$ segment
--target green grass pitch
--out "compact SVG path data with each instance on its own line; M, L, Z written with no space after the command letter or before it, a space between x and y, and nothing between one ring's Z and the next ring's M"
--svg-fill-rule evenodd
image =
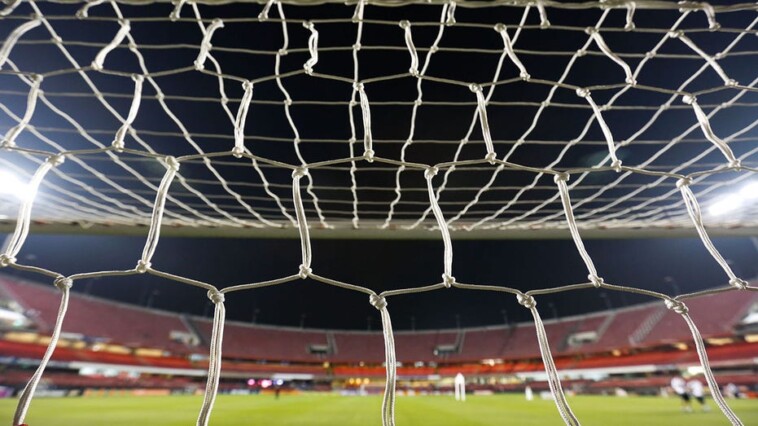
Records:
M211 422L213 426L256 424L271 426L308 425L352 426L380 425L380 397L346 397L334 395L284 395L277 401L271 395L221 396L217 399ZM193 396L171 396L119 397L106 397L38 399L33 401L27 421L30 426L79 426L83 425L130 426L173 426L194 424L201 398ZM495 396L470 396L465 403L458 403L450 396L429 396L399 397L396 406L396 420L399 425L469 426L510 425L558 425L562 423L553 402L538 400L526 402L522 395L499 395ZM681 413L678 400L674 398L646 397L629 397L575 396L568 400L583 425L666 425L689 424L701 426L729 424L711 399L711 412L703 414L695 404L695 413ZM758 400L731 400L730 404L746 425L758 424ZM16 400L0 400L0 422L6 424L11 420Z

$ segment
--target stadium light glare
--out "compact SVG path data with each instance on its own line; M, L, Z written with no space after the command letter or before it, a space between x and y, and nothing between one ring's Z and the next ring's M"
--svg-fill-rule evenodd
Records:
M30 196L28 189L28 185L21 180L17 175L7 171L0 171L0 195L11 195L21 199Z
M710 205L708 211L711 215L716 216L720 216L734 211L741 207L743 199L739 194L731 194L720 198Z
M740 189L739 193L742 198L752 200L758 199L758 182L751 182Z

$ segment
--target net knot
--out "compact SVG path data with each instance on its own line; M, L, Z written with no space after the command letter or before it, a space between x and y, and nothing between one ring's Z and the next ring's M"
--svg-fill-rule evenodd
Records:
M236 158L241 158L244 154L244 148L239 146L234 146L231 151L232 155Z
M622 161L618 159L617 159L612 162L611 166L614 171L619 172L622 170Z
M403 29L410 28L411 24L408 20L402 20L399 22L399 26Z
M54 167L56 167L64 163L65 159L65 156L61 154L59 154L48 157L47 162L48 162Z
M430 179L437 175L439 170L436 166L434 166L427 168L424 172L424 176L426 179Z
M382 310L386 308L387 306L387 302L384 296L379 295L375 294L371 294L369 297L370 304L376 308L378 310Z
M304 167L297 167L293 170L292 177L294 178L298 178L309 175L308 174L308 169Z
M490 152L485 156L485 160L490 164L495 164L495 163L497 159L497 154L494 152Z
M568 181L570 177L569 173L564 172L560 172L554 175L554 181L557 185L560 182L564 182Z
M688 104L686 105L691 105L696 102L696 97L692 95L688 94L687 95L683 95L682 98L683 103Z
M482 86L476 83L471 83L469 86L470 91L475 93L480 92L482 92Z
M454 286L456 282L456 281L455 277L445 273L446 274L442 274L444 288L450 288Z
M0 267L6 267L16 262L16 258L10 256L6 254L0 254Z
M69 278L62 276L58 276L54 281L54 285L59 289L62 291L69 289L73 286L73 280Z
M212 289L207 292L207 297L215 304L224 303L225 299L225 295L216 289Z
M584 88L577 88L576 91L577 96L584 98L590 96L590 92L588 89Z
M180 164L176 157L172 156L166 156L164 159L167 168L168 168L175 172L179 170L180 166Z
M312 272L312 268L306 266L301 264L299 267L299 272L298 274L301 279L305 279L309 277Z
M594 27L587 27L584 32L589 35L590 35L594 34L598 32L598 29Z
M668 36L671 38L678 38L685 34L680 30L675 30L677 31L672 31L668 32Z
M734 287L740 290L744 290L748 287L748 283L744 280L739 278L734 278L729 281L729 284Z
M737 170L738 171L742 169L741 162L739 159L733 159L735 160L731 160L728 164L728 167L731 169Z
M664 301L667 308L679 314L685 314L689 311L688 310L687 306L682 302L677 300L672 299L668 299Z
M593 274L589 274L588 277L589 281L592 283L595 288L599 288L603 286L604 282L603 278Z
M364 89L364 84L359 82L355 82L353 85L354 90L359 91L365 90Z
M146 273L151 267L151 263L143 260L139 260L135 269L139 273Z
M680 188L691 185L692 183L692 178L690 177L683 177L676 182L676 187L679 188Z
M525 294L517 294L517 297L518 303L528 309L533 309L536 305L536 301L533 296Z
M366 161L370 163L374 161L375 151L372 149L367 149L366 151L365 149L363 156Z

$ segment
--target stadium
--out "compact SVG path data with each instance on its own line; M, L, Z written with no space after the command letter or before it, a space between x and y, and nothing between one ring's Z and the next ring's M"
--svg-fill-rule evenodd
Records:
M758 424L758 29L757 3L729 2L490 0L5 0L0 7L0 420L15 426L102 424L123 425L413 425L748 424Z

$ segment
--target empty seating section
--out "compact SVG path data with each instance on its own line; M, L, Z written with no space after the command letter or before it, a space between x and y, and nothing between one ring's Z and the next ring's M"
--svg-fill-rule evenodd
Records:
M327 346L326 332L322 331L315 331L250 326L231 322L225 324L223 347L223 352L226 357L233 358L257 360L310 361L320 361L319 355L309 354L308 347L312 345ZM210 341L212 325L210 321L202 319L192 319L193 322L205 341Z
M452 354L447 359L451 361L476 361L486 359L492 359L501 357L510 334L510 328L501 327L499 328L465 330L465 337L461 353Z
M545 327L552 352L559 368L589 368L616 365L649 364L698 361L693 351L661 351L636 353L632 350L683 342L692 348L690 331L681 316L656 303L606 312L545 321ZM206 318L190 318L184 322L180 315L141 308L72 293L63 331L82 335L90 342L106 339L110 343L135 348L154 348L164 351L165 357L148 357L89 350L74 350L63 345L56 350L55 359L65 361L87 361L175 368L196 368L204 363L187 361L187 355L208 353L206 343L194 348L170 339L172 330L192 334L196 329L200 342L209 342L212 323ZM384 343L381 331L326 331L249 325L233 322L226 322L223 355L231 361L223 368L251 372L271 371L271 368L324 373L323 361L342 365L333 373L348 375L358 372L348 369L361 363L376 366L384 363ZM427 374L422 369L412 368L414 362L437 362L443 374L461 371L472 373L534 371L542 368L534 324L526 322L507 326L455 330L395 332L396 357L403 365L405 375ZM735 326L758 299L758 292L726 292L687 300L691 315L704 338L732 336ZM37 325L40 335L49 334L60 302L60 293L53 285L40 285L0 276L0 297L15 299ZM709 347L710 358L715 361L738 358L749 359L758 356L758 344L740 343L734 345ZM32 358L41 357L45 346L17 343L0 340L0 353ZM569 344L570 336L593 331L597 341ZM318 346L325 353L313 354L308 348ZM620 350L619 356L602 356L613 350ZM443 346L449 350L444 353L434 353ZM482 360L500 360L494 363L482 364ZM278 363L297 363L289 366Z
M612 313L613 317L609 326L605 332L600 336L596 342L582 346L582 351L586 352L609 351L615 349L628 348L633 346L630 339L645 320L656 312L665 309L658 304L637 308L633 308L622 310Z
M328 357L333 362L340 362L355 363L359 362L372 363L380 363L384 361L384 344L382 334L378 333L358 332L334 332L334 338L335 344L334 353ZM431 353L428 359L432 359Z
M405 332L395 333L396 358L401 362L406 362L425 361L434 358L434 351L439 346L455 347L458 337L458 332L427 331L419 332Z
M741 316L758 298L754 292L728 292L720 294L691 299L686 301L690 315L704 338L720 336L728 336L732 334L732 327L739 321ZM647 345L674 342L691 339L690 331L685 322L678 314L669 310L641 343ZM728 306L730 309L722 309L721 306Z
M104 338L118 344L133 347L142 347L163 349L175 353L187 353L191 349L181 343L172 341L169 334L173 331L189 332L182 323L178 315L135 307L78 295L71 295L69 302L69 306L63 327L64 332L81 334L90 339ZM9 280L5 280L1 283L19 298L18 302L26 308L38 312L45 331L54 324L60 300L60 292L53 286L23 284Z

